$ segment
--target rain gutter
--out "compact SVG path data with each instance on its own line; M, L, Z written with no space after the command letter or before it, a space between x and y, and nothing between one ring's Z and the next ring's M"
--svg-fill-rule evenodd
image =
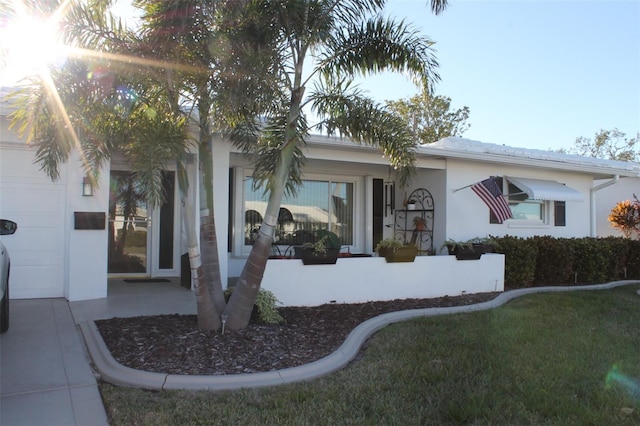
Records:
M590 233L591 237L596 237L597 232L596 221L596 192L602 189L615 184L619 181L619 175L614 175L612 180L603 183L590 189L590 201L591 205L590 212Z

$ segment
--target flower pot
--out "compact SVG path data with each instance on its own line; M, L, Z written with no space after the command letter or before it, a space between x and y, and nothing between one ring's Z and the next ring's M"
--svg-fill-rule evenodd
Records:
M300 251L302 261L304 265L313 265L332 264L336 264L339 252L339 249L329 249L324 253L315 253L311 247L303 247Z
M407 245L394 250L386 249L384 257L388 263L405 262L413 262L417 254L417 247L412 245Z
M457 260L476 260L480 259L483 251L481 246L476 248L475 245L471 247L457 245L454 252Z

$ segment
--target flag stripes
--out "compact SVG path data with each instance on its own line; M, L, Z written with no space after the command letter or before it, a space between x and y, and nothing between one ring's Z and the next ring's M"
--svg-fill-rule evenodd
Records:
M471 186L471 188L485 203L496 217L499 223L503 223L506 220L512 218L512 213L500 189L493 178L488 178Z

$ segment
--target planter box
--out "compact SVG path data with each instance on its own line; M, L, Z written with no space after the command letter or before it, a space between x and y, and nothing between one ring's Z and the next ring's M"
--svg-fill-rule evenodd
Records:
M482 245L475 245L474 243L473 247L456 246L454 253L457 260L479 260L484 251Z
M417 254L417 247L409 245L410 246L404 246L395 250L384 250L384 256L387 262L391 263L400 262L414 262L415 258ZM383 252L381 248L379 255L383 256Z
M336 264L339 252L339 249L327 249L326 253L320 254L315 254L312 247L295 247L296 257L301 259L304 265L313 265L332 264Z

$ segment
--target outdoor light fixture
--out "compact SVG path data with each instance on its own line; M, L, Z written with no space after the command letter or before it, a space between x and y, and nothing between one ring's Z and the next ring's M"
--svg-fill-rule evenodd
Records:
M83 176L82 189L82 195L85 196L93 196L93 186L90 178L85 176L84 178Z

